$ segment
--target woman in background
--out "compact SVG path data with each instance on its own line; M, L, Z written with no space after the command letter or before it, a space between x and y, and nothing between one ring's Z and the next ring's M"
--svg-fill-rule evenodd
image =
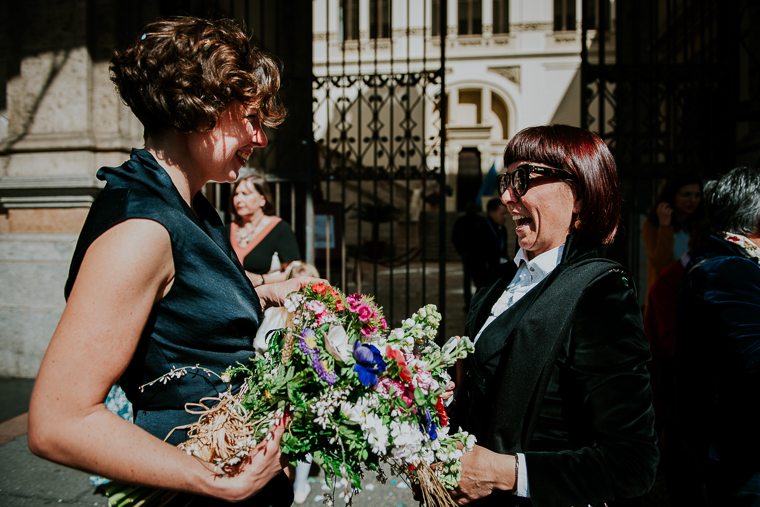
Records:
M704 217L704 211L701 205L702 185L700 178L694 173L682 173L667 181L643 225L642 234L647 255L647 290L652 285L662 270L669 264L678 259L688 251L688 243L693 224Z
M249 278L256 287L268 283L280 282L287 279L286 271L290 263L300 259L299 248L292 230L289 225L273 214L275 210L271 192L263 176L253 175L242 179L236 184L233 194L233 221L230 226L230 241Z

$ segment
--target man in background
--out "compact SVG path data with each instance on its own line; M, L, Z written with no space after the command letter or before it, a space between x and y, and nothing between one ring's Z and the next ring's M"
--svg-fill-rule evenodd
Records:
M499 198L493 198L488 201L486 206L487 216L474 230L473 236L470 242L465 263L472 279L478 289L491 285L497 278L500 265L509 261L507 246L507 232L505 224L510 215L506 207Z

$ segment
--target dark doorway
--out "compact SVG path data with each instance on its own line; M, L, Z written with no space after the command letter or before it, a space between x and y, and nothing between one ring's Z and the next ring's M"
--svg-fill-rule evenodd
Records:
M459 155L458 161L457 190L457 211L465 211L466 207L468 203L474 203L482 184L481 161L481 154L477 148L463 148Z

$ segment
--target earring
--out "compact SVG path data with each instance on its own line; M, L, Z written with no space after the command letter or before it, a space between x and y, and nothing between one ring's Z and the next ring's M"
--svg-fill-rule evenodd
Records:
M574 222L574 228L577 230L579 230L581 226L581 222L582 223L579 217L577 217Z

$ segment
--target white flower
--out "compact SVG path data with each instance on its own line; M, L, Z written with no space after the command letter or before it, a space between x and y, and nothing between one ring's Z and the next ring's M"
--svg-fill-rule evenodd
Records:
M293 313L299 308L304 299L304 296L298 293L294 293L285 299L283 303L288 312Z
M372 445L372 452L381 455L385 455L387 451L387 447L389 443L388 427L384 425L382 418L373 413L367 413L361 427L369 444Z
M471 451L474 447L477 441L476 437L473 435L468 435L466 439L466 450Z
M360 398L355 405L345 401L341 402L340 409L341 414L353 424L362 424L364 417L363 413L368 401L364 398Z
M427 437L421 433L417 425L413 425L406 421L393 420L390 424L390 432L393 442L393 447L390 452L394 458L401 459L405 459L418 453L422 446L422 440Z
M352 356L352 348L349 344L349 338L343 327L339 325L334 325L330 327L325 339L325 346L330 354L336 359L345 364Z
M229 383L231 379L230 375L228 372L224 372L221 376L221 380L226 383Z

